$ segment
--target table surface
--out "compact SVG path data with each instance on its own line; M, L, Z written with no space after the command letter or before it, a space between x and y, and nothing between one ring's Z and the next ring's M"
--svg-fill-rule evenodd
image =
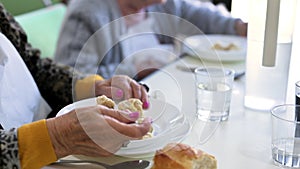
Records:
M218 162L218 169L270 169L281 168L274 165L271 158L271 116L269 112L264 112L255 110L251 110L244 107L244 98L245 76L234 81L229 120L219 123L197 121L195 115L196 110L195 101L195 92L194 77L193 73L179 70L177 66L222 66L234 69L237 73L245 70L245 62L239 62L221 63L206 61L200 61L200 59L187 56L179 59L153 74L143 81L150 86L150 96L159 93L161 97L171 104L175 105L181 112L183 112L191 123L191 131L188 135L182 142L191 146L201 149L206 152L215 156ZM287 103L294 103L294 84L300 77L296 74L299 72L300 56L300 48L296 47L300 45L300 39L295 38L292 53L288 86L287 95ZM102 162L109 164L113 164L124 161L140 159L145 159L151 161L153 154L147 157L136 156L135 158L115 156L102 158L94 158L83 156L68 156L63 159L84 159ZM55 164L44 167L46 169L91 168L103 168L92 164L69 165ZM298 37L300 32L295 32Z
M194 76L192 73L179 71L177 68L178 65L195 65L212 66L216 63L206 62L202 65L199 60L190 57L186 57L170 65L160 72L147 79L151 89L158 89L164 93L167 101L177 106L180 110L186 114L192 125L191 133L189 135L183 142L197 148L199 148L215 156L218 161L218 169L249 168L259 168L270 169L275 167L272 162L271 155L271 117L269 112L262 112L245 109L243 101L245 77L240 78L234 82L229 120L222 122L203 122L199 120L195 120L196 109L195 100L195 93ZM221 66L232 68L238 72L243 71L245 67L244 62L238 63L223 63ZM168 83L163 82L168 78ZM156 83L160 81L162 83Z
M178 65L189 66L196 66L203 65L200 60L190 57L183 57L150 76L143 81L150 86L150 94L157 92L162 93L165 100L172 104L177 106L180 111L184 112L192 124L191 131L183 142L215 156L218 162L218 169L272 169L281 168L274 165L271 158L271 116L269 112L264 112L248 109L244 107L244 96L245 76L235 81L233 87L230 115L228 120L221 123L203 122L195 119L195 98L194 93L195 89L194 82L194 77L192 73L180 71L177 67ZM298 75L300 62L300 38L300 22L297 22L295 28L291 61L287 95L287 103L294 103L294 85L295 81L300 80ZM64 159L86 159L112 164L124 161L140 159L152 160L152 157L140 157L132 158L115 156L102 158L94 158L83 156L69 156ZM90 169L103 168L93 164L69 165L55 164L44 167L44 169L65 169L88 168ZM245 62L227 63L217 63L205 62L203 66L217 65L232 68L239 72L245 69ZM299 16L299 10L297 16Z
M188 135L182 142L197 148L201 149L206 152L215 156L218 162L218 169L234 169L236 168L251 169L255 166L256 169L271 169L278 168L273 163L271 157L271 117L269 112L263 112L251 110L245 108L243 102L245 78L244 76L234 81L229 120L222 122L205 122L195 119L196 108L195 103L195 89L193 73L179 70L177 65L186 66L196 66L203 65L200 60L190 57L183 57L150 76L143 81L150 86L150 96L159 92L161 97L171 104L175 105L181 112L184 112L191 125L191 131ZM80 156L69 156L64 159L86 159L98 161L110 164L134 159L126 157L120 157L116 156L103 158L95 158ZM237 71L243 71L245 67L244 62L237 62L233 63L224 63L222 66L232 68ZM82 168L82 165L50 165L44 168L48 169L63 168ZM99 168L99 166L88 164L83 165L92 168ZM136 157L139 159L146 159L151 161L153 157ZM215 63L209 62L205 62L205 66L215 65Z

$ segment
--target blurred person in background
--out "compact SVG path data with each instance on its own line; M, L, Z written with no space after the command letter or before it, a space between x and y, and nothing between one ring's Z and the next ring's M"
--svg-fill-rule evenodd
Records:
M217 7L211 3L204 3L186 0L87 0L74 0L69 2L67 13L61 31L58 42L55 58L56 61L72 66L81 71L88 73L99 73L107 79L115 74L125 74L137 79L141 79L157 69L174 60L178 56L170 54L174 49L164 48L162 44L172 44L177 35L188 37L194 34L204 33L207 34L228 34L242 36L246 36L247 30L247 24L236 18L231 17L228 12L222 11ZM198 31L186 29L184 22L188 22L199 30Z

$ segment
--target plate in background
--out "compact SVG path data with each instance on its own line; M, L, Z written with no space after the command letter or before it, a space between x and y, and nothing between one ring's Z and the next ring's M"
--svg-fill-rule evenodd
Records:
M201 59L213 61L231 62L236 61L244 61L246 57L247 49L247 38L245 37L230 35L226 35L212 34L210 35L197 35L186 38L183 42L184 44L184 52L187 53L192 56Z

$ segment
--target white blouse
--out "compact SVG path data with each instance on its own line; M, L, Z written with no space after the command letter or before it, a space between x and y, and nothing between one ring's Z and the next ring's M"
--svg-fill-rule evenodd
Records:
M46 118L49 113L50 113L51 109L50 107L42 97L34 80L27 67L17 51L10 41L0 32L0 118L0 123L4 129L16 128L24 124L32 122L41 119Z

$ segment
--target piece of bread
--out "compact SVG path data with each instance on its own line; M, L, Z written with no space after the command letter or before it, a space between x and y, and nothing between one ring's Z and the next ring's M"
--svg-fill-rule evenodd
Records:
M109 108L112 108L112 110L115 106L115 102L109 98L104 95L100 95L102 96L98 96L96 99L98 105L99 104L105 106Z
M143 112L142 103L139 99L133 98L129 98L131 99L125 100L123 101L118 104L116 108L120 110L128 110L132 112L139 112L139 119L135 122L140 123L141 123L144 118ZM100 96L99 95L96 99L97 103L98 104L114 109L115 107L115 102L109 98L104 95ZM144 135L142 139L152 138L154 133L153 127L152 126L150 130L145 136Z
M139 112L139 119L135 122L138 123L142 123L142 122L144 119L143 109L142 105L143 105L141 101L139 99L133 98L129 98L131 99L125 100L123 101L118 104L118 109L121 110L128 110L132 112ZM152 138L154 134L154 130L152 126L149 132L144 136L143 135L142 139Z
M214 156L208 154L198 149L193 148L187 145L180 143L168 143L163 149L156 151L153 161L154 161L154 163L151 169L216 169L217 167L217 162Z
M139 99L133 98L129 98L131 99L124 100L118 104L116 108L120 110L128 110L132 112L139 112L140 116L140 118L143 118L143 112L142 103ZM112 99L109 98L104 95L103 95L96 97L97 104L99 104L105 106L109 108L114 109L116 104L115 103Z
M139 112L140 116L138 117L143 118L143 109L142 105L143 105L141 101L138 99L134 98L130 98L130 99L125 100L119 103L118 104L118 109L121 110L128 110L132 112Z

